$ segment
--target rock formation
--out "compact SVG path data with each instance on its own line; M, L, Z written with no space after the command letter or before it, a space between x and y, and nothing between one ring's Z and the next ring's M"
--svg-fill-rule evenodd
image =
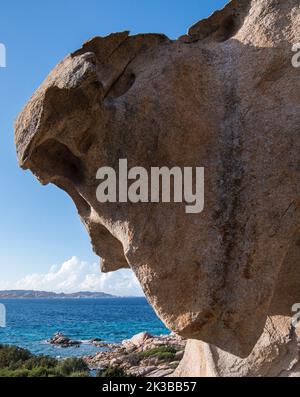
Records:
M242 374L240 360L253 369L268 357L261 353L260 343L274 346L275 351L293 340L290 329L291 306L300 300L300 236L299 229L300 135L300 70L292 66L292 46L300 39L300 12L298 0L233 0L222 10L194 25L187 34L173 41L163 35L149 34L131 36L126 32L95 38L85 43L81 49L68 56L56 67L30 100L16 121L15 139L20 166L32 171L43 184L52 183L63 189L71 196L90 235L95 252L102 258L102 270L107 272L129 267L134 270L150 302L166 325L181 336L191 339L179 374L189 374L187 360L197 353L198 374ZM99 203L96 198L96 171L105 165L117 169L118 159L128 159L129 167L205 167L205 210L199 214L185 214L184 203ZM200 369L204 362L223 367L225 371ZM270 323L280 328L268 339Z
M116 368L124 370L126 374L136 377L163 377L172 376L179 363L183 356L186 341L175 334L156 336L155 337L146 332L142 332L128 340L124 340L121 344L117 344L113 346L110 344L103 344L104 350L93 355L84 357L85 361L91 370L106 370L110 368Z
M65 348L72 347L79 347L82 342L80 341L74 341L60 332L56 332L47 342L47 343Z

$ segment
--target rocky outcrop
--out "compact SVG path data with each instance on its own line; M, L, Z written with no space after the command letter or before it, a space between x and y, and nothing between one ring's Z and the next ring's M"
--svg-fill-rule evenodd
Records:
M72 347L79 347L82 342L80 341L74 341L60 332L56 332L47 342L54 345L65 348Z
M132 337L131 339L122 341L122 344L127 351L132 351L142 346L149 340L153 339L153 336L147 332L142 332Z
M105 370L108 368L121 368L127 374L137 377L165 377L173 375L183 356L186 341L174 334L157 336L153 336L146 332L133 336L130 340L125 340L120 344L113 347L108 347L103 351L91 356L83 357L91 370Z
M268 318L291 316L291 305L300 300L300 238L299 229L300 71L291 65L292 45L299 41L300 29L299 0L233 0L222 10L193 26L187 34L174 41L162 35L130 35L126 32L91 39L79 50L65 58L53 71L33 96L17 119L15 138L20 165L34 173L43 184L53 183L67 192L75 202L80 216L90 235L95 252L102 258L102 271L111 271L129 267L134 270L151 304L168 327L183 337L204 342L196 342L200 358L203 345L219 353L212 358L226 367L223 352L229 361L244 359L256 350ZM148 170L154 166L205 167L205 210L200 214L185 214L185 203L99 203L96 198L97 181L95 172L105 165L116 169L119 159L128 159L128 167L141 166ZM280 347L288 342L279 332L273 335ZM229 364L223 373L238 372L239 365Z

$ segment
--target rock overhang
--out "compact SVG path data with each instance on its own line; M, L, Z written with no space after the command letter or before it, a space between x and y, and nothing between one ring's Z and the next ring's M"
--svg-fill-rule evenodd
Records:
M299 179L297 171L285 162L286 154L296 157L298 143L294 141L293 154L289 150L292 139L288 131L298 124L296 113L287 120L288 108L281 108L283 115L280 125L283 130L281 138L276 124L272 135L272 113L279 105L278 94L283 98L295 81L294 71L287 69L289 62L278 65L287 71L290 81L277 73L274 78L274 55L282 47L281 56L288 55L289 39L278 44L276 32L268 38L264 33L266 15L278 18L276 1L266 0L258 5L257 1L233 1L222 10L191 28L188 35L173 42L162 35L145 35L129 36L128 32L115 33L105 38L94 38L58 65L34 95L16 122L16 144L20 165L33 171L43 183L53 182L68 192L74 201L93 241L95 251L99 256L104 255L104 270L110 271L129 266L136 272L151 303L168 326L185 337L204 340L240 356L248 356L262 331L268 313L277 311L276 301L280 301L280 311L287 315L289 305L281 294L275 298L280 272L297 236L298 207L285 215L280 226L277 221L291 202L298 200L291 188ZM183 218L173 206L168 208L119 206L107 207L96 202L93 178L96 168L106 162L112 166L120 156L129 156L135 164L148 166L155 160L159 163L164 160L171 166L184 160L190 164L205 165L209 172L206 199L209 210L199 219ZM253 56L266 81L262 85L249 62ZM266 167L266 152L278 157L280 150L281 160L274 168L271 161ZM278 173L279 168L291 171L288 184ZM274 191L274 198L266 192L259 180L269 181L268 190ZM286 32L294 30L288 21L281 21ZM290 0L286 10L292 10L297 2ZM287 88L279 94L276 84ZM268 81L274 82L273 93ZM253 133L259 125L260 134ZM281 198L276 204L275 196Z

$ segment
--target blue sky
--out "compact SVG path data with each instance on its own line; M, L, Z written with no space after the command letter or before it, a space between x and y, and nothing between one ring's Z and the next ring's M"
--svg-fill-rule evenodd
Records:
M23 2L19 0L10 0L1 3L0 24L0 42L5 44L7 51L7 68L0 68L0 179L1 183L0 200L0 288L40 288L58 290L62 288L71 290L86 286L92 289L103 289L112 292L126 294L136 294L139 289L128 271L122 271L119 275L102 277L103 283L99 283L94 264L98 259L92 252L88 236L80 222L74 205L65 193L52 186L42 187L31 174L18 169L13 141L13 123L16 116L28 99L55 65L64 57L81 46L83 42L94 36L102 36L117 31L130 30L131 34L150 32L164 33L171 38L176 38L186 32L189 26L225 5L227 0L107 0L53 0L49 1L27 0ZM61 272L67 271L65 284L56 285L54 280L61 279ZM75 277L74 272L77 263L83 271Z

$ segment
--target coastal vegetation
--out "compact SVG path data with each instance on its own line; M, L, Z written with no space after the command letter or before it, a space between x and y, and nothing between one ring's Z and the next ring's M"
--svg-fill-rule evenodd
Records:
M156 361L162 363L172 362L175 358L177 350L173 346L167 345L163 345L157 347L134 353L125 354L126 359L130 364L133 367L140 365L143 360L151 359ZM135 375L129 371L122 367L115 365L111 365L107 367L98 371L97 373L97 377L115 378L118 377L135 377Z
M168 376L174 372L183 356L186 342L174 334L157 336L153 336L146 332L142 332L123 342L114 344L102 342L99 338L92 339L89 343L99 346L99 350L96 354L79 358L72 357L72 358L59 359L45 355L35 355L26 349L10 345L0 345L0 377L103 377L107 378L155 376L160 377ZM56 345L57 349L63 349L64 350L73 346L73 342L66 336L58 331L47 343Z
M157 361L172 362L175 358L176 353L177 351L173 346L169 345L161 345L163 346L159 346L145 350L137 352L129 353L126 358L130 363L132 366L136 366L140 364L143 360L150 359L154 359Z
M36 356L29 352L28 350L13 346L0 345L0 377L89 377L89 369L86 363L80 358L68 358L64 360L60 360L47 356Z
M123 368L116 366L110 366L106 368L97 372L97 377L113 378L120 377L133 377L133 376L128 374Z
M140 352L139 351L138 355L141 360L146 358L153 357L157 358L159 360L171 361L175 359L175 357L177 350L173 347L175 346L166 345L162 345L164 346L160 346Z

